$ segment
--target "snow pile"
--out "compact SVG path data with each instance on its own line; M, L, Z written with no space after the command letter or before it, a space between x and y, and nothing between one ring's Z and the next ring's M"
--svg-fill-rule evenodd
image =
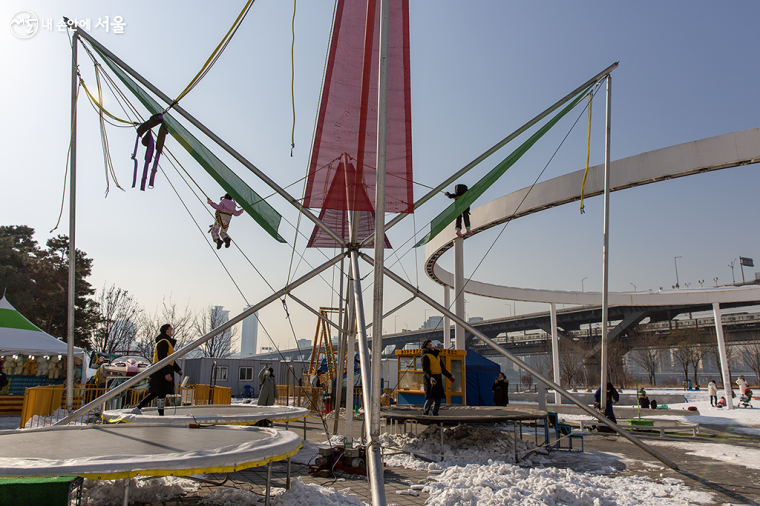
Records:
M248 490L225 487L216 487L198 503L202 505L221 506L256 505L265 503L262 497Z
M130 480L129 498L132 503L148 502L148 503L165 501L197 491L201 488L195 481L174 477L159 477L161 478L135 479ZM119 506L123 503L126 480L99 480L85 479L83 485L82 506Z
M404 435L382 434L380 438L381 444L390 452L401 450L412 453L405 455L390 455L384 458L386 465L419 470L435 470L455 465L486 464L495 459L505 462L514 462L514 449L515 441L508 433L497 429L477 428L464 424L444 430L444 459L440 463L441 446L440 427L432 425L417 436L410 433ZM516 442L520 463L526 465L535 465L543 461L534 452L545 454L545 450L519 438ZM424 462L415 457L415 454L432 461L436 462Z
M525 469L514 465L495 462L487 466L471 465L464 467L451 467L435 478L423 490L431 495L425 504L431 506L494 506L507 504L532 506L560 504L570 506L592 505L598 506L654 504L668 506L712 503L712 497L707 493L690 490L679 480L667 478L658 483L637 476L612 478L587 473L578 473L571 470L548 468Z
M301 478L297 478L292 482L290 490L279 495L273 502L273 506L312 506L316 505L323 506L368 506L354 494L350 493L349 489L338 491L330 487L324 487L313 484L304 484Z

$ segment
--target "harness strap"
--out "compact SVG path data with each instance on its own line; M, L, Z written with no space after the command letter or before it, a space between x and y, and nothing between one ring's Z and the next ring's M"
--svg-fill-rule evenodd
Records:
M223 230L227 230L228 227L230 222L228 220L227 224L224 223L221 216L223 214L227 215L231 217L234 214L226 212L217 210L216 211L216 215L215 217L216 221L220 226Z
M159 160L164 146L165 140L168 130L165 123L162 122L159 130L157 136L155 153L155 157L150 177L149 186L152 189L154 186L155 178L157 171Z
M144 164L141 182L141 191L145 191L146 181L148 176L148 172L153 155L155 145L152 134L149 130L143 139L142 144L147 147L145 157L145 164Z

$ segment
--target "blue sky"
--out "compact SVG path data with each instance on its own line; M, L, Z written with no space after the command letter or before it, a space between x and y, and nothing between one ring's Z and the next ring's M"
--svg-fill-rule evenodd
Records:
M758 2L614 2L412 1L410 10L412 109L415 181L431 186L450 175L553 102L613 62L621 61L613 74L612 155L613 160L672 145L760 126ZM235 315L246 304L212 252L204 234L212 219L168 165L166 171L190 209L188 214L162 175L152 191L130 189L133 131L109 128L111 153L124 193L113 187L107 199L96 114L84 100L80 100L77 245L96 261L91 282L97 287L114 283L131 292L149 311L169 295L182 306L223 305ZM333 8L330 1L297 2L295 54L296 148L291 158L291 2L259 0L217 65L181 105L284 187L301 178L307 167ZM755 229L760 181L756 164L618 192L611 197L610 290L655 289L675 284L673 257L677 256L680 285L731 281L730 261L741 255L760 259L760 241ZM1 175L0 223L32 225L41 244L49 237L60 207L70 120L70 51L68 37L52 28L20 41L8 29L0 31L0 54L6 71L0 85L5 120L0 128L5 166ZM0 7L0 17L7 25L19 10L31 10L41 19L91 19L90 33L170 96L176 96L190 81L231 24L244 2L161 1L147 2L6 0ZM602 199L589 199L584 216L573 203L511 223L485 260L499 228L467 240L465 273L477 279L523 287L580 290L582 277L586 291L601 290ZM229 232L275 289L285 284L292 246L277 244L245 216L234 220ZM480 199L476 206L533 183L580 112L572 112ZM541 178L545 180L582 168L585 161L586 128L584 116ZM219 253L251 304L272 292L236 249ZM386 258L406 254L394 270L440 299L442 291L421 271L424 249L408 252L409 246L386 252ZM433 200L390 232L391 243L398 247L449 203L444 197ZM337 275L329 272L295 293L316 307L336 304ZM261 320L280 347L294 347L294 338L279 303L261 312ZM384 324L387 330L419 327L433 313L416 301ZM468 316L494 317L511 314L504 302L468 296ZM603 162L604 104L598 99L594 105L591 164ZM289 304L297 337L312 339L316 320L293 302ZM224 192L186 155L181 162L214 199ZM257 178L216 148L215 152L262 195L271 193ZM509 153L508 146L462 180L470 185ZM122 35L94 27L104 17L122 16L127 25ZM296 273L301 274L333 253L308 250ZM386 281L386 310L407 297L405 292ZM298 216L283 199L274 196L270 203L294 224ZM80 50L80 67L88 87L94 88L92 65ZM517 302L517 313L544 310L542 306ZM283 223L281 232L291 245L295 230ZM62 226L56 233L67 233L67 206ZM288 191L300 197L300 182ZM441 261L449 268L454 264L448 254ZM417 186L415 197L427 190Z

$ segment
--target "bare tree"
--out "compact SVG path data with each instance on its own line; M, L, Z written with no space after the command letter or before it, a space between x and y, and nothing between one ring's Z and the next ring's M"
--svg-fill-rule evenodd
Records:
M563 383L569 388L577 387L585 379L584 370L584 361L587 351L582 342L578 342L568 339L562 339L560 347L560 369Z
M646 371L649 381L650 386L656 386L656 373L659 363L660 349L652 346L644 346L644 347L633 349L629 354L631 360L637 365Z
M722 384L723 372L720 356L719 348L717 342L717 338L714 337L703 345L708 349L708 353L711 354L714 360L720 379L719 383ZM732 345L731 339L726 336L725 341L726 358L730 375L730 370L732 365L736 365L736 361L739 355L739 350L737 346Z
M238 335L238 327L233 327L209 339L198 348L201 356L206 357L224 358L231 355L233 344L237 343ZM221 306L212 306L210 305L197 315L193 326L198 338L217 328L227 322L227 312L222 310Z
M188 304L183 310L178 310L176 303L172 299L170 294L168 301L165 296L160 307L150 314L144 314L140 321L137 343L137 348L141 356L152 360L155 343L155 337L159 335L161 326L167 323L171 324L174 330L173 336L177 341L176 349L181 348L189 342L192 336L194 321L194 315Z
M705 356L710 352L710 348L706 345L698 343L694 343L692 340L691 351L691 356L690 358L694 373L694 385L696 386L699 384L698 379L698 372L700 364Z
M608 377L610 382L625 389L631 381L631 375L626 366L624 358L629 349L628 345L619 337L610 341L608 351Z
M745 344L742 348L742 355L745 363L755 374L760 382L760 342L755 342Z
M97 309L97 321L95 329L90 339L90 344L95 351L106 353L126 352L131 351L136 340L138 323L143 311L139 306L137 302L129 292L113 284L109 287L104 286L96 295Z
M681 366L683 370L683 376L685 382L688 378L689 365L692 363L692 344L686 341L682 341L672 346L673 357Z

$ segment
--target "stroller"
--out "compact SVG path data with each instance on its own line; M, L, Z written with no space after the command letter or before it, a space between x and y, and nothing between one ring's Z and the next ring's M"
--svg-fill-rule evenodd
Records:
M741 396L739 402L739 406L741 407L748 408L752 408L753 406L751 405L752 397L752 391L748 388L746 388L744 392Z

